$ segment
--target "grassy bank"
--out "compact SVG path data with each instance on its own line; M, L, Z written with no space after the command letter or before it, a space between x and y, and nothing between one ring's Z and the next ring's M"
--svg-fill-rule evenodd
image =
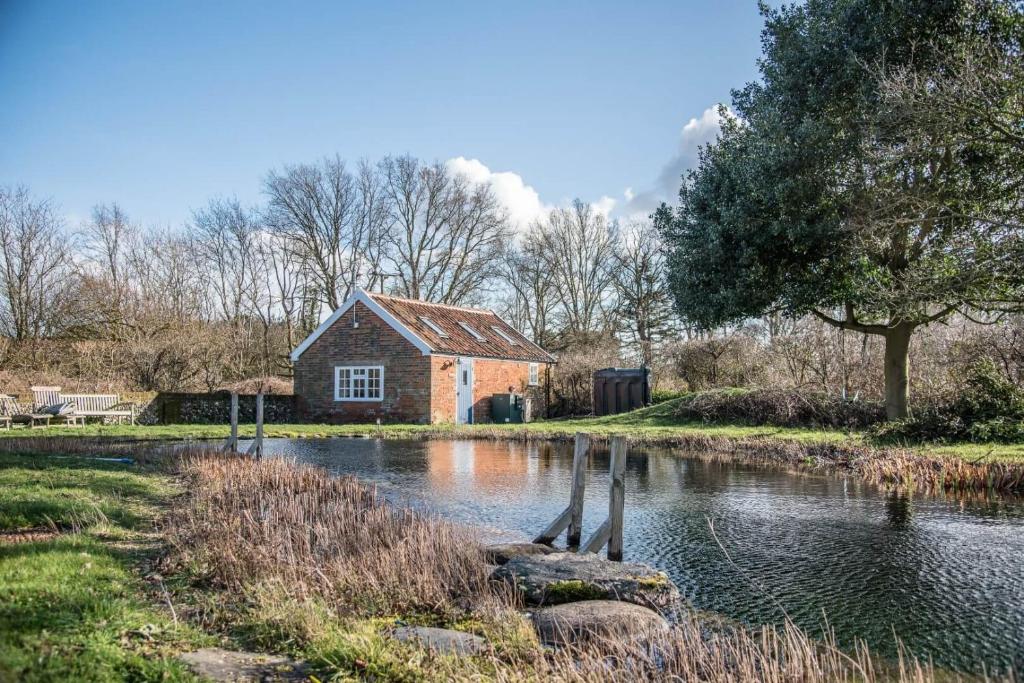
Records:
M1 520L6 539L0 547L0 680L190 680L175 655L209 644L293 655L310 663L320 680L553 680L560 681L677 679L715 681L935 680L931 668L908 659L900 668L878 665L865 650L849 655L789 627L752 633L741 628L713 629L694 614L669 631L643 634L648 643L595 638L580 646L553 651L540 647L515 595L488 582L484 555L466 531L447 522L385 505L355 480L331 478L322 471L272 460L260 463L221 455L189 454L180 462L144 451L153 447L136 444L133 451L144 466L56 456L0 456L0 499L14 501ZM487 644L477 656L457 657L437 654L389 637L396 624L430 624L485 636Z
M623 433L638 443L670 443L673 439L703 437L739 440L770 438L792 443L825 443L884 448L888 445L873 442L865 432L820 429L705 423L683 420L675 415L679 400L671 400L651 407L619 415L539 421L521 425L478 425L354 424L338 425L316 424L266 424L265 435L270 438L296 438L347 437L416 438L442 436L463 437L505 435L509 437L569 438L581 430L600 437ZM107 425L91 424L84 427L55 427L0 431L0 438L35 436L96 436L151 440L225 439L230 431L227 425ZM903 449L931 456L1024 464L1024 443L960 443L946 444L906 444ZM239 426L242 437L252 437L255 431L254 425L243 425Z
M53 681L192 680L173 654L210 640L185 623L179 623L159 601L157 585L145 580L146 568L158 555L161 541L152 531L153 521L179 491L172 477L158 472L71 458L34 459L0 454L0 680Z
M990 490L1007 493L1024 493L1024 444L942 444L893 446L876 443L864 432L798 428L707 424L679 420L676 414L677 400L621 415L535 422L523 425L485 425L451 426L394 424L376 425L332 425L296 424L266 425L265 433L268 438L358 437L396 438L571 439L576 432L587 432L598 438L619 434L627 436L634 444L660 446L692 453L805 468L836 469L850 472L881 484L943 490ZM54 428L5 432L0 439L0 450L34 449L26 439L47 436L91 437L132 440L226 439L229 429L224 425L109 426L91 425L84 428ZM252 425L241 426L242 437L251 437L255 431Z

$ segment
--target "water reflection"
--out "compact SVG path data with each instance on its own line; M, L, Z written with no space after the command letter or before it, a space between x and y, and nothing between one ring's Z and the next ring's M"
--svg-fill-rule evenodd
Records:
M681 457L654 450L632 450L626 463L625 558L648 562L666 571L694 604L753 623L778 622L783 617L769 593L801 627L817 631L824 615L845 645L862 638L876 651L894 654L893 631L913 650L943 665L965 668L1024 666L1024 507L1015 499L949 499L888 493L855 479L797 474L785 471ZM542 529L567 504L572 457L570 444L461 441L267 440L267 452L318 464L337 474L353 474L373 483L391 500L416 505L493 531L508 530L526 538ZM609 453L601 449L592 452L588 466L584 536L594 529L606 515Z

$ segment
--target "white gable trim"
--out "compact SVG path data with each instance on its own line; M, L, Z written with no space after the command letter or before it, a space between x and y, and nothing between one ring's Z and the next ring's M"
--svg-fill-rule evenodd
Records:
M296 362L303 353L325 332L358 302L364 305L412 344L425 356L431 354L432 349L425 341L393 316L375 301L364 290L359 289L340 307L336 310L322 323L301 343L293 350L290 357L292 362Z

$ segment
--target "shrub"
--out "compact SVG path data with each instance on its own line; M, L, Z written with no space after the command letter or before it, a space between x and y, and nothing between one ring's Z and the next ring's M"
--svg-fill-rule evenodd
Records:
M999 442L1015 442L1024 440L1024 389L1009 379L987 358L972 365L961 382L962 390L951 398L929 402L915 408L913 415L908 419L880 425L874 429L876 437L885 440Z
M851 400L824 394L787 389L724 389L701 392L684 398L679 407L678 414L681 418L698 419L705 422L727 422L788 427L864 428L884 419L884 409L881 403L871 401Z

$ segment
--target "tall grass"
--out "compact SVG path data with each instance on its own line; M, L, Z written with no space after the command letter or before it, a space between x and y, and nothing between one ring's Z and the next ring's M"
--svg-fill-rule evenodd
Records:
M922 683L935 679L932 669L911 658L881 670L864 647L848 655L830 638L816 641L792 625L751 631L735 625L723 627L689 616L667 630L636 632L635 637L610 639L594 635L575 646L551 650L540 647L523 622L517 596L490 583L483 553L470 531L446 521L389 505L370 488L351 478L335 478L320 469L275 459L259 461L217 454L189 454L181 463L189 489L162 527L173 548L164 569L183 571L266 613L275 624L271 637L295 643L321 641L353 618L431 614L439 624L474 622L489 639L488 648L474 657L447 657L390 640L380 619L372 632L342 637L343 645L311 645L302 653L315 663L350 675L413 680L698 681L860 681L893 680Z
M174 560L201 572L228 590L238 590L254 583L281 582L298 598L322 597L342 613L365 615L413 613L457 614L470 602L493 599L494 594L481 548L473 542L467 530L446 521L388 505L370 488L349 477L333 478L320 469L271 458L257 462L238 456L190 455L183 459L183 472L190 482L188 498L168 519L164 528L175 550Z

